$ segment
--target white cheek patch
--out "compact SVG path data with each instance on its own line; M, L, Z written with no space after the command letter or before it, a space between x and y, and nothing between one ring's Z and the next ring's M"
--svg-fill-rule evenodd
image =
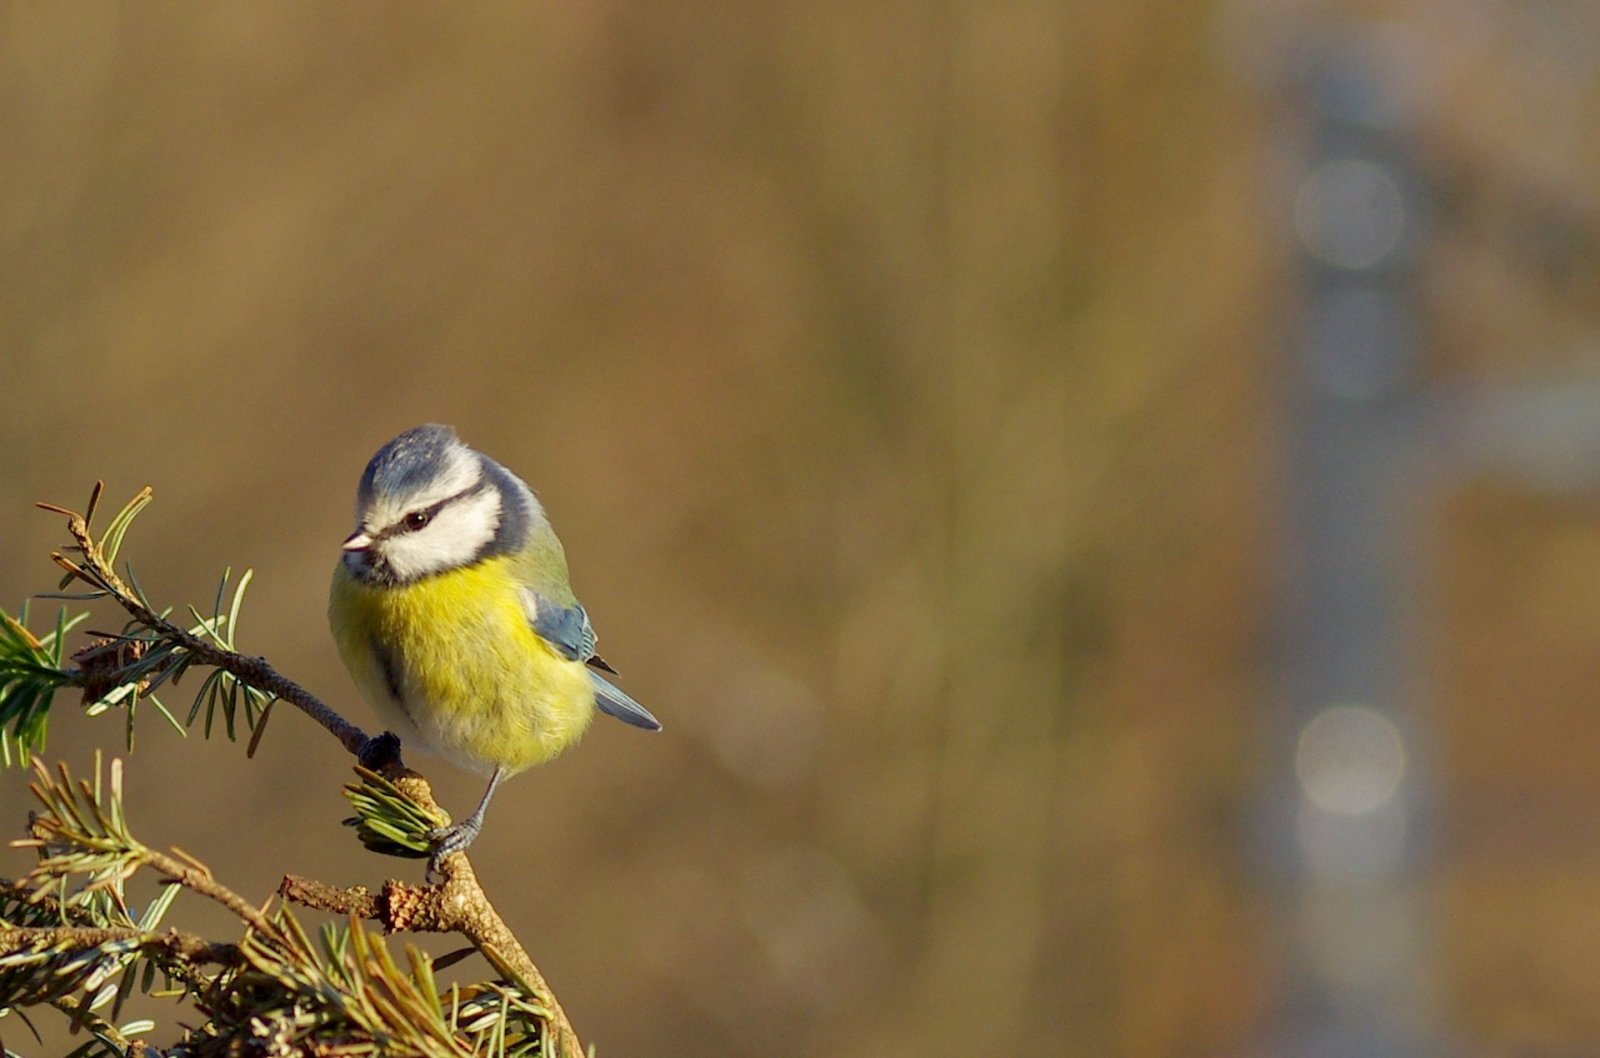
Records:
M418 530L398 533L380 542L382 556L398 580L405 581L471 563L494 538L500 519L499 495L490 487L443 506L425 528Z

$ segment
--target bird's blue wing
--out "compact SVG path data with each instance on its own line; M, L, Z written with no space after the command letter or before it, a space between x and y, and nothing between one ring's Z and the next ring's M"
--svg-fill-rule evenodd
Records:
M603 712L633 726L652 731L661 730L662 725L648 710L592 669L598 668L614 674L614 670L595 653L596 635L582 606L575 601L568 605L557 604L529 589L523 589L524 610L535 633L562 655L572 660L584 662L591 667L590 676L595 688L597 707Z
M555 603L531 589L523 588L524 611L534 631L561 654L571 660L577 660L608 673L616 674L616 670L596 653L597 637L582 606L575 601L568 606Z
M565 606L555 603L531 590L525 589L523 593L524 611L535 633L568 659L586 662L595 656L597 638L585 610L576 602Z

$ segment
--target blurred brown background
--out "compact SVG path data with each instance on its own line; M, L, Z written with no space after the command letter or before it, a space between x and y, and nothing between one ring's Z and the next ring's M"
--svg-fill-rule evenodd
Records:
M1569 392L1552 473L1472 459L1405 507L1407 703L1391 702L1414 744L1405 866L1361 880L1361 893L1398 893L1416 964L1403 966L1406 1043L1374 1053L1590 1054L1600 1047L1600 835L1600 519L1582 458L1559 443L1598 417L1594 236L1600 217L1600 18L1593 4L985 3L734 4L0 6L0 600L48 588L61 526L32 502L80 503L98 476L118 501L148 482L157 494L128 545L143 586L170 603L208 600L224 566L255 568L241 643L370 725L328 642L324 594L362 465L381 441L418 421L445 421L535 485L566 542L576 584L628 689L667 723L658 738L602 722L575 753L504 788L473 859L580 1029L606 1055L1208 1055L1299 1052L1329 988L1303 935L1306 881L1266 822L1286 794L1280 602L1304 560L1284 495L1297 484L1294 348L1314 282L1290 221L1297 184L1319 152L1312 57L1359 36L1408 110L1379 132L1429 188L1404 287L1423 325L1406 400L1537 385ZM283 709L255 759L144 718L129 774L138 833L197 854L240 891L264 899L284 871L367 885L416 865L372 859L338 826L348 762L332 739ZM94 746L121 746L116 718L86 721L62 698L47 755L86 771ZM17 773L0 776L0 828L19 833L28 803ZM479 780L415 757L462 812Z

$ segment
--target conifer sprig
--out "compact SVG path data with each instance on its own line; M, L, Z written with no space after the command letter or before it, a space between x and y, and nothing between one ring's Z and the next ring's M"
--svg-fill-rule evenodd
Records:
M292 1053L579 1056L584 1049L541 973L490 903L464 853L445 857L439 884L386 883L381 896L285 876L282 898L342 916L312 943L286 906L263 908L222 885L206 866L179 850L158 851L135 838L123 809L121 761L83 781L45 768L35 755L44 744L46 719L57 690L80 688L87 713L125 710L131 749L135 707L146 700L183 729L155 694L197 666L207 670L186 720L236 735L241 718L254 750L274 700L288 701L322 725L365 765L347 790L359 835L368 848L394 855L426 855L429 831L447 822L424 777L405 769L392 734L372 739L308 691L279 674L265 659L239 653L236 637L248 570L236 583L225 573L209 615L189 607L192 624L180 626L153 603L124 560L125 578L113 568L132 522L151 500L147 488L120 510L97 540L89 528L103 490L97 483L83 515L47 503L39 506L65 516L73 544L50 556L85 592L48 594L69 603L110 600L126 615L120 631L99 632L78 652L67 653L66 637L86 616L63 608L48 632L30 631L26 605L15 618L0 613L0 761L33 760L40 805L20 846L36 849L40 860L20 882L0 881L0 1021L31 1007L54 1007L89 1038L73 1056L159 1054L144 1041L153 1024L143 1020L118 1024L124 1001L136 989L156 998L185 999L206 1017L177 1040L174 1054ZM237 940L215 941L161 925L180 892L199 894L227 908L242 927ZM403 969L362 919L380 921L384 931L457 933L473 945L436 962L408 945ZM475 949L501 979L440 990L433 970ZM129 903L126 883L141 871L161 878L161 893L141 908Z
M93 778L77 781L64 766L53 772L37 763L34 792L43 807L32 823L30 837L13 844L38 849L40 861L22 882L0 882L0 1016L45 1004L66 1013L73 1028L91 1037L75 1054L123 1056L150 1048L143 1037L157 1027L150 1018L116 1025L123 1002L135 987L156 998L189 999L206 1019L177 1040L176 1053L199 1056L263 1053L415 1054L436 1058L469 1058L557 1054L549 1009L518 985L494 982L440 989L428 954L406 944L404 967L396 962L382 937L353 919L323 927L314 942L287 907L262 911L218 882L206 866L179 852L158 853L133 835L123 805L122 764L114 759L107 770L97 763ZM181 889L217 900L236 914L243 934L237 942L216 943L160 925ZM125 883L140 870L152 870L170 884L137 915L126 901Z
M430 855L432 846L431 832L448 824L448 819L420 804L379 773L357 765L358 782L346 784L343 790L356 814L343 822L355 828L363 846L381 854L409 858L423 858Z
M62 655L64 632L83 620L85 614L62 611L56 631L41 637L28 629L26 617L0 616L0 761L22 761L44 746L47 714L57 689L81 687L85 709L93 715L115 708L125 709L128 746L133 747L134 716L141 701L150 701L174 727L184 727L153 693L165 685L174 685L194 667L209 668L191 703L185 723L191 726L204 717L203 731L209 737L218 720L231 740L243 729L250 733L250 753L256 748L275 700L288 700L332 732L351 753L359 753L368 736L306 690L276 672L265 659L240 653L236 639L243 598L253 574L248 570L234 583L231 570L223 572L209 616L188 606L194 624L182 626L170 620L171 608L157 607L125 560L121 575L115 567L133 520L151 503L151 489L142 489L117 513L97 539L91 524L104 488L97 481L84 514L43 502L38 507L65 517L72 542L50 556L65 572L60 588L78 583L87 591L46 593L45 597L75 602L110 600L125 613L121 631L101 633L70 658Z

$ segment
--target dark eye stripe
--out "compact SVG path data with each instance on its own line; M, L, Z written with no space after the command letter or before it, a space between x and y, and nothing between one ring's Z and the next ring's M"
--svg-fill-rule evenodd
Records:
M473 495L491 486L487 481L481 480L474 485L425 507L409 512L401 518L399 522L387 527L376 535L375 539L385 539L399 534L423 529L446 506Z

